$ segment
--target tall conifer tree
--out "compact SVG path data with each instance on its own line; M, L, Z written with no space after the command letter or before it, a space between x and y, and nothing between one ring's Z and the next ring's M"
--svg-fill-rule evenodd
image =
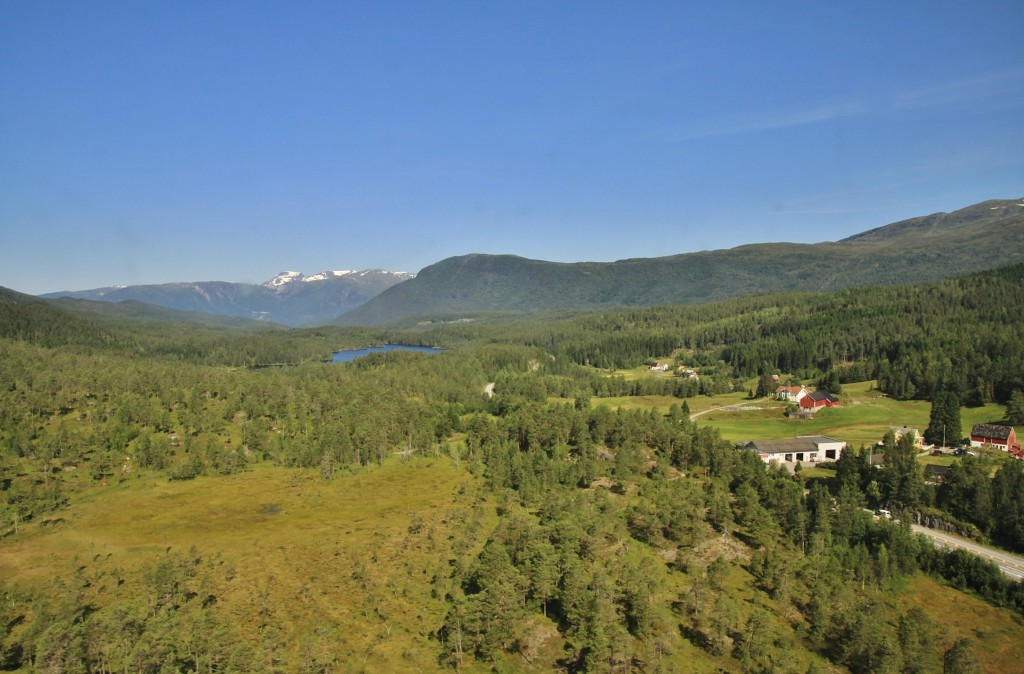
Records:
M947 391L938 393L933 400L929 423L924 435L927 442L938 445L958 444L962 437L960 413L960 402L956 394Z

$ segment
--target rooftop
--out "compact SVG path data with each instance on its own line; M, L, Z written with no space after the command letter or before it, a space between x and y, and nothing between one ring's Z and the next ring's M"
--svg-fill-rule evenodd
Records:
M759 452L772 454L777 453L812 452L819 450L821 444L839 443L846 444L841 441L827 436L799 436L795 438L770 440L752 440L744 444L745 448Z
M977 424L972 427L971 435L988 438L1007 440L1010 434L1013 430L1013 426L1009 426L990 424Z

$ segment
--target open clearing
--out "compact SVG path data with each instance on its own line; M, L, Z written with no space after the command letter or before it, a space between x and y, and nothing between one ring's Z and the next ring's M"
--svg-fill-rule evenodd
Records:
M979 658L984 672L1013 674L1021 671L1021 664L1024 660L1024 642L1021 638L1022 620L1008 611L994 607L968 594L959 592L923 574L918 574L907 580L905 591L898 594L900 610L904 612L912 606L920 606L939 626L939 642L943 650L951 645L957 638L968 637L975 641L975 651Z
M446 460L415 459L405 464L391 458L386 464L324 482L315 471L260 466L241 474L174 483L159 477L135 478L89 493L61 513L62 523L48 527L32 523L4 542L0 563L0 578L30 587L52 582L53 575L70 578L77 568L102 563L128 569L151 564L170 552L183 553L193 546L204 559L219 560L214 589L218 607L256 638L253 620L259 603L268 606L290 649L309 634L328 641L343 662L360 662L370 671L436 670L437 644L428 638L444 618L443 594L434 597L432 584L448 577L447 562L456 543L472 549L488 535L495 512L476 502L480 487L472 477Z

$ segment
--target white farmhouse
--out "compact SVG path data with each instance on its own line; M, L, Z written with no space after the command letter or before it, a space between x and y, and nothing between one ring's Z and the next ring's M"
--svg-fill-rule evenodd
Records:
M776 399L791 402L798 403L801 399L809 394L805 387L801 386L779 386L776 390L775 395Z

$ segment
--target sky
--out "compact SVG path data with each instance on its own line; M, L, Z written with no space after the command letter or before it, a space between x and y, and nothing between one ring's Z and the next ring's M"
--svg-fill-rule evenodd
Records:
M963 207L986 199L1024 197L1024 3L975 1L743 2L445 2L79 1L7 0L0 4L0 285L31 294L117 285L214 280L260 283L283 271L384 268L412 272L452 255L491 253L567 262L661 256L768 241L831 241L906 218Z

